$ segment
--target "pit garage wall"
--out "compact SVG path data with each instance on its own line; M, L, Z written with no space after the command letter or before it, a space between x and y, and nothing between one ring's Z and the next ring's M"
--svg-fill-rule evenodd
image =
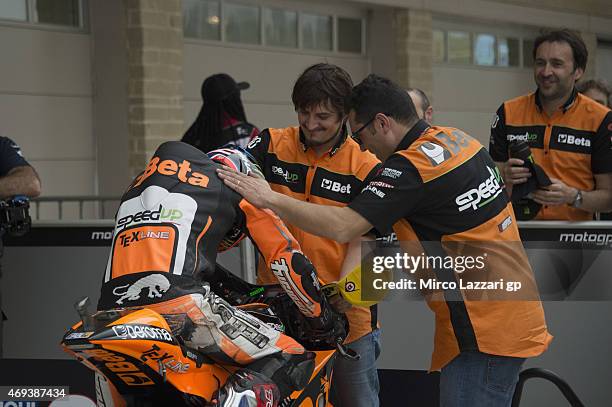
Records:
M25 24L13 24L3 21L0 26L0 134L12 138L21 146L25 156L38 172L46 195L59 195L94 194L96 190L96 165L94 140L92 130L92 103L90 35L86 32L69 29L35 27Z

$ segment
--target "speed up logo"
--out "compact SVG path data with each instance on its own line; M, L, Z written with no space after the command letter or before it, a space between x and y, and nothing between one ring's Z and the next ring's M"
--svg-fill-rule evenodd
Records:
M502 191L502 182L498 167L494 168L486 166L490 176L476 187L458 196L455 201L458 207L459 212L462 212L470 208L477 210L494 200Z
M527 131L523 134L508 134L507 137L507 141L509 142L516 141L531 142L535 142L538 138L538 134L534 133L529 133L531 132Z

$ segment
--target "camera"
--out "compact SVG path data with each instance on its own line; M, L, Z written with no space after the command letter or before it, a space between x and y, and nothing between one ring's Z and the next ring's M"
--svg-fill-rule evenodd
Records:
M0 235L7 233L12 236L23 236L30 230L31 224L31 218L29 214L29 201L27 197L23 196L16 196L12 198L0 201Z

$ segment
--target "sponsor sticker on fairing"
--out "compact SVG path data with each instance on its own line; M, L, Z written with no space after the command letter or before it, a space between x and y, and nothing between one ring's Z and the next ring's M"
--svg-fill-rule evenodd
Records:
M74 332L65 337L66 340L77 339L85 339L90 337L95 332Z
M139 339L150 340L158 340L166 342L173 342L173 338L169 331L165 329L157 327L137 324L123 324L121 325L116 325L111 327L113 332L118 339L125 340L135 340Z

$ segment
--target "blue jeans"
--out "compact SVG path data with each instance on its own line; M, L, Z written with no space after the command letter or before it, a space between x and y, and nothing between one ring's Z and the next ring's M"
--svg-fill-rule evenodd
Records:
M471 352L463 352L441 370L440 385L440 407L506 407L510 406L520 371L525 359L521 358L498 356L473 351Z
M335 360L334 368L330 393L330 399L335 407L379 407L379 401L378 397L379 389L379 385L378 374L376 366L376 360L380 353L380 330L377 329L372 332L349 344L348 347L361 355L360 360L354 361L342 358L338 355Z

